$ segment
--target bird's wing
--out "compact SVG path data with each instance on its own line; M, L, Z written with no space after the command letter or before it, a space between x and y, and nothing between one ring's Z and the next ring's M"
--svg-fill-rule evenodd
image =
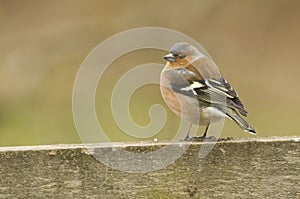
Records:
M243 116L247 116L247 112L244 107L237 94L233 88L225 79L221 77L217 78L211 78L205 79L200 75L198 70L189 65L185 68L179 68L168 71L168 75L171 80L170 82L172 90L179 93L192 97L196 97L199 100L208 104L212 104L224 106L224 105L232 109L238 110Z

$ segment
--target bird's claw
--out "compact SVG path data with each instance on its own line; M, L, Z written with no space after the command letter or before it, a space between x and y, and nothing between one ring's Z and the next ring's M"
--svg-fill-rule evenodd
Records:
M212 136L207 137L205 136L196 136L190 137L186 136L184 139L184 141L200 142L207 141L217 141L218 139L216 137Z

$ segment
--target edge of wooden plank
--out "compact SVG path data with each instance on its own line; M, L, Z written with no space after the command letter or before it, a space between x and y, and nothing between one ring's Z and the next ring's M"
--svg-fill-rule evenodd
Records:
M164 141L152 142L148 141L146 142L124 142L126 143L120 142L101 143L79 144L60 144L46 145L24 146L10 146L0 147L0 152L19 151L29 151L50 150L54 150L77 149L83 149L87 148L90 149L97 148L120 147L120 148L125 147L131 147L146 146L146 147L166 145L193 145L212 144L216 143L211 141L207 142L200 142L170 141ZM282 137L274 136L273 137L269 137L247 138L237 139L222 141L217 141L216 144L221 143L236 143L257 142L285 142L289 141L294 142L300 142L300 136L284 136Z

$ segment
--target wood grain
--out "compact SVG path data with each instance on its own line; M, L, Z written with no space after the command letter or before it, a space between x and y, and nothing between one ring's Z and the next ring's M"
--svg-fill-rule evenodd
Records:
M286 137L284 138L265 138L245 140L237 140L218 142L210 153L202 159L198 158L199 149L204 143L191 143L188 149L175 163L157 171L146 173L128 173L119 171L106 166L98 161L86 150L84 145L60 145L16 147L6 147L0 148L0 198L124 198L300 198L300 157L300 137ZM132 151L145 153L167 145L181 146L188 143L164 143L117 143L114 147L120 148ZM96 151L114 150L108 144L86 146L90 149L94 147Z

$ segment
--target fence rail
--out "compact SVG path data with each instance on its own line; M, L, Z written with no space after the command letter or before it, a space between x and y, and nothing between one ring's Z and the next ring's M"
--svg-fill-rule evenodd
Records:
M234 140L217 142L211 152L203 158L199 159L198 155L200 147L207 143L196 142L191 144L185 153L172 164L162 169L146 173L128 173L117 170L103 164L95 159L90 153L91 149L104 152L118 148L132 151L145 153L167 145L181 147L188 144L184 142L172 143L165 142L151 143L117 143L112 146L108 144L99 144L83 145L77 144L61 145L5 147L0 148L0 198L79 198L204 198L300 198L300 137L274 137L243 140Z

